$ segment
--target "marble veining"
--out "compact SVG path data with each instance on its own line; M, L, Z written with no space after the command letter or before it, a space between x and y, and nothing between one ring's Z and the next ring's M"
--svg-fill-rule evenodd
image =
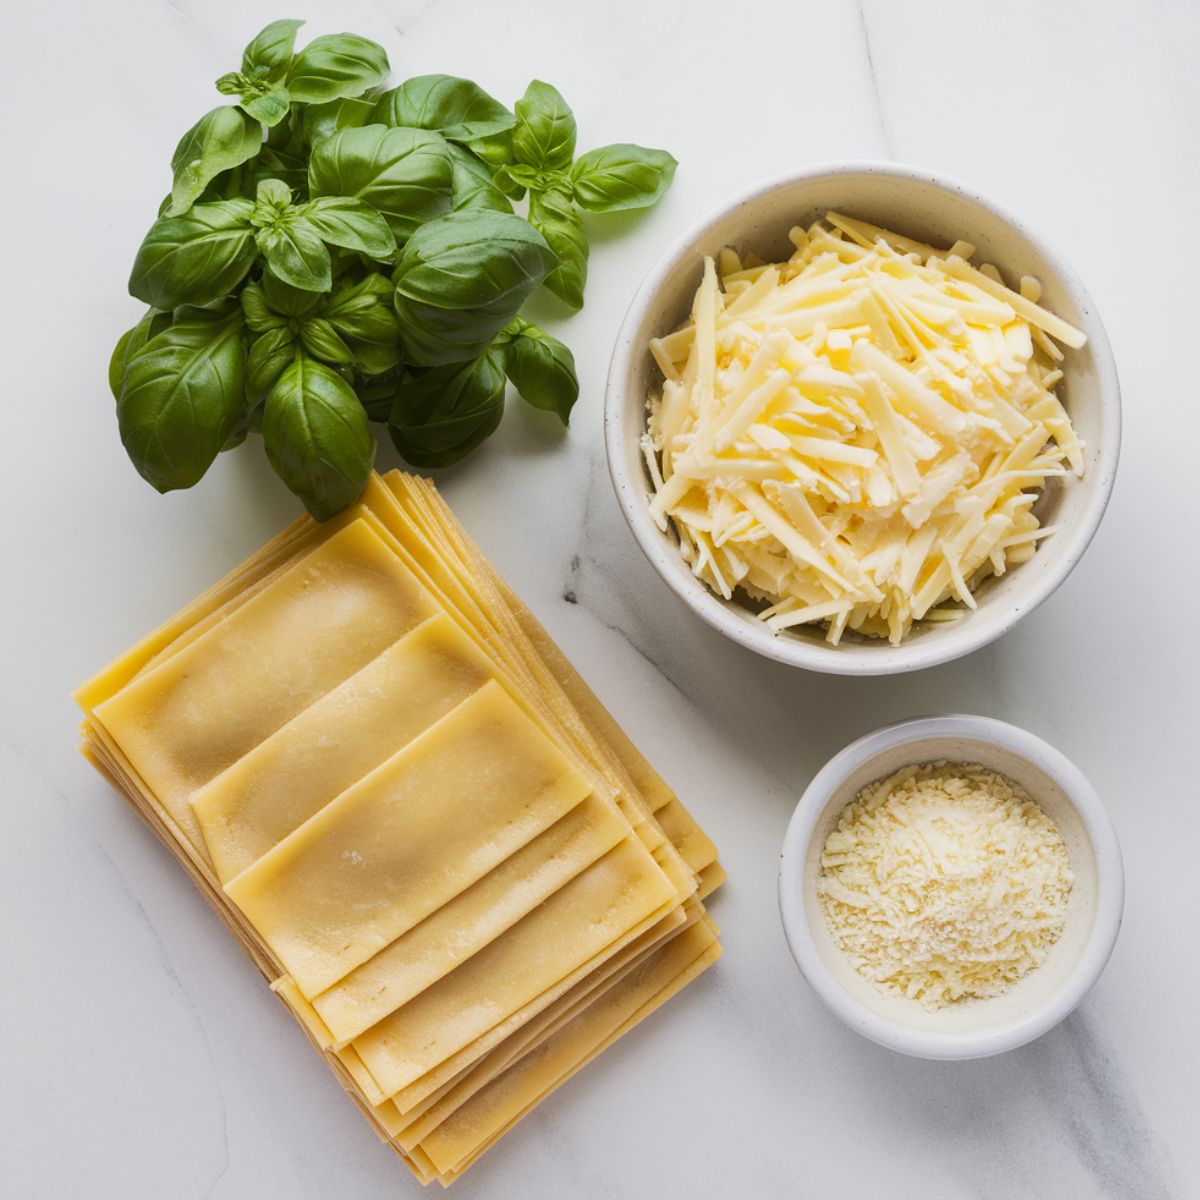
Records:
M456 512L719 843L732 880L714 906L728 952L719 966L546 1103L455 1189L461 1200L576 1195L591 1198L867 1197L1180 1200L1200 1193L1195 851L1200 835L1193 756L1200 661L1187 621L1200 576L1188 539L1197 515L1191 449L1200 438L1191 347L1200 313L1194 222L1200 9L1188 0L1075 0L997 5L978 0L788 2L512 0L320 0L305 7L309 34L352 28L385 43L398 76L442 70L468 76L509 100L534 76L558 83L579 115L581 148L624 139L669 147L682 162L674 188L654 213L595 222L587 306L573 318L543 300L534 315L575 348L583 389L569 432L513 400L499 433L474 460L438 479ZM289 12L263 0L123 0L105 11L71 0L5 12L12 52L3 83L10 153L37 185L5 190L9 263L6 457L0 737L3 930L8 979L0 1007L7 1031L0 1192L32 1200L396 1197L419 1192L370 1132L172 860L74 751L70 688L278 531L296 510L258 455L233 453L194 491L158 498L135 476L119 446L103 373L112 342L137 312L122 288L179 134L216 100L211 85L258 26ZM969 180L1023 216L1077 267L1111 332L1126 401L1126 442L1113 503L1093 547L1061 592L1011 634L970 658L909 677L863 680L807 675L749 655L688 614L657 579L623 524L606 475L601 428L602 389L613 338L637 282L675 235L734 190L803 162L892 156ZM1074 1015L1037 1043L996 1059L950 1065L898 1058L837 1024L796 974L779 931L774 892L778 848L793 805L813 773L850 739L889 721L933 711L979 712L1022 724L1057 744L1090 775L1113 814L1127 858L1126 923L1108 972Z

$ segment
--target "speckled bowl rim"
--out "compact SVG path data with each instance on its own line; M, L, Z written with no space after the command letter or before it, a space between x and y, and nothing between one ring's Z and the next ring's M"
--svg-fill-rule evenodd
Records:
M745 190L713 210L683 233L657 261L635 293L617 336L607 378L604 411L604 434L608 469L621 511L640 549L669 588L705 622L739 644L770 659L822 673L862 676L893 674L928 668L967 655L999 638L1053 594L1071 572L1095 536L1109 501L1117 470L1121 437L1120 387L1110 342L1094 302L1074 270L1049 244L1001 206L963 182L939 172L901 163L867 160L823 162L772 177ZM1053 561L1030 589L1020 592L1009 610L987 615L989 620L946 623L919 641L873 646L867 656L841 656L798 639L778 636L735 615L699 580L667 569L679 552L650 518L645 481L632 478L626 467L625 447L630 436L640 438L645 421L632 430L626 420L625 385L634 357L648 352L634 335L656 303L662 284L683 258L694 257L710 229L736 211L780 190L802 182L860 174L877 174L928 185L954 193L990 212L1024 238L1052 269L1054 277L1074 299L1090 343L1097 374L1100 418L1107 435L1097 448L1100 482L1089 506L1069 531L1062 531L1039 552L1053 554Z
M941 1060L961 1060L995 1055L1019 1047L1046 1033L1074 1010L1101 975L1113 950L1123 917L1124 877L1122 857L1114 826L1095 789L1077 767L1059 751L1033 733L990 717L951 714L905 721L885 727L856 740L831 759L806 788L789 823L783 843L778 882L778 897L784 935L796 965L827 1007L847 1026L879 1045L912 1056ZM814 832L832 796L846 777L890 749L932 738L961 738L1000 745L1050 776L1079 815L1095 855L1096 897L1092 928L1077 962L1058 988L1022 1018L992 1030L942 1032L907 1028L868 1008L838 981L823 957L810 927L810 911L804 895L805 864Z

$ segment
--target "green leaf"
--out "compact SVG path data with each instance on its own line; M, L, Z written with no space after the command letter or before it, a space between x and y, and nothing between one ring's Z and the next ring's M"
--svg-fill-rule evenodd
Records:
M452 211L479 208L502 212L512 212L511 204L502 191L495 185L487 165L459 145L448 143L452 166Z
M574 309L581 308L584 301L589 247L587 237L580 216L568 197L557 191L550 191L543 194L531 194L529 206L529 221L544 237L559 260L559 264L545 279L545 287Z
M386 422L389 418L403 374L403 368L394 368L381 373L366 376L359 381L356 387L356 393L370 421L377 422Z
M299 289L315 292L328 291L332 284L332 268L329 250L306 217L289 215L264 228L259 229L256 235L257 245L271 271L283 281Z
M322 297L310 290L297 288L284 281L269 269L264 270L261 283L265 300L272 310L284 316L297 319L307 317L321 305Z
M322 306L322 315L339 320L347 320L381 305L390 308L393 286L388 277L375 271L369 271L359 279L342 281Z
M283 372L294 359L297 349L295 335L287 324L266 331L252 341L247 357L246 370L246 391L252 403L257 405L263 402Z
M322 521L334 516L356 500L367 482L374 460L376 445L367 417L352 388L334 370L300 353L277 380L264 405L262 430L266 452L274 470L314 517Z
M221 450L245 412L243 329L242 313L236 302L228 301L212 309L182 308L171 325L152 339L128 363L117 410L122 442L139 473L160 492L189 487L198 482Z
M229 435L222 447L222 453L236 448L246 441L249 431L254 427L255 415L259 410L255 409L245 412Z
M521 183L515 178L513 173L516 168L512 166L503 165L496 168L493 175L493 183L505 196L513 200L520 200L526 195L527 185Z
M267 90L259 94L243 95L240 106L255 120L269 126L274 126L280 123L288 114L291 98L288 90L283 83L275 83Z
M266 144L260 153L248 166L251 178L248 182L255 186L263 179L272 178L280 180L290 188L293 196L303 197L307 194L308 180L308 154L294 139L284 144Z
M346 97L356 97L385 81L390 69L385 50L377 43L353 34L343 33L315 38L296 55L287 76L287 88L293 100L308 103L318 103Z
M262 131L258 122L235 106L223 105L212 110L198 121L180 140L172 157L173 185L166 216L177 216L185 212L221 173L236 167L257 155L262 147Z
M186 303L202 305L232 292L246 275L257 256L250 221L255 205L243 198L193 206L184 216L159 218L152 226L138 251L129 282L130 294L157 308L170 309Z
M516 122L512 137L512 149L517 162L540 169L569 169L574 158L576 138L576 123L572 111L558 91L549 84L534 80L514 107Z
M285 181L273 178L268 178L259 181L256 188L256 219L264 219L268 222L273 221L282 210L291 207L293 202L292 191Z
M263 284L255 282L249 282L240 290L239 299L247 327L254 333L260 333L288 325L288 318L274 310L268 302Z
M150 307L136 325L124 333L118 341L110 359L109 368L109 383L114 399L119 400L127 364L153 337L171 324L171 315Z
M347 197L322 196L311 201L304 209L304 217L326 243L361 253L377 260L388 260L396 252L396 241L386 220L374 207L360 200Z
M470 141L466 146L467 149L492 169L514 162L513 141L512 129Z
M521 397L536 408L556 413L566 426L571 410L578 397L579 387L573 356L569 348L531 323L518 318L510 328L510 336L503 346L504 370Z
M327 363L343 366L354 365L354 356L352 352L327 319L320 317L312 317L305 321L299 331L300 341L305 350L314 357Z
M221 173L212 180L197 199L195 203L204 204L233 199L252 199L255 188L253 176L257 163L257 159L251 159L245 163ZM170 201L169 196L159 215L165 215Z
M412 465L420 467L443 467L461 460L495 431L502 417L505 392L505 377L497 354L487 353L463 365L438 367L400 381L389 420L389 432L398 451Z
M371 375L381 374L398 365L402 357L400 322L392 307L392 286L389 280L376 273L371 273L359 282L340 285L322 307L320 315L325 319L350 351L352 361L357 368Z
M511 182L512 186L523 191L532 188L541 188L543 181L543 173L541 169L519 163L502 168L504 178Z
M356 128L371 123L374 104L370 99L342 98L319 104L306 104L298 110L298 132L303 144L311 148L345 128Z
M420 227L400 253L393 279L395 286L394 306L401 322L407 358L414 363L431 367L481 356L497 332L511 320L525 300L558 261L544 239L530 224L515 215L484 210L469 210L445 215Z
M411 78L379 97L373 112L372 120L394 127L409 127L436 131L449 141L466 142L489 137L513 128L515 116L476 84L468 80L448 75L434 74Z
M594 212L608 212L648 207L657 203L672 182L677 165L676 159L665 151L645 148L631 144L615 144L590 151L579 158L571 172L575 200L581 207Z
M284 77L291 62L297 33L305 21L293 19L282 19L269 23L245 48L242 61L242 73L247 76L259 76L273 82Z
M286 84L296 33L303 21L279 20L265 27L244 49L241 72L229 72L216 81L217 90L223 94L238 96L240 107L253 119L270 127L277 125L288 115L291 100Z
M330 196L358 198L382 213L397 240L402 242L426 222L449 211L452 194L452 167L447 143L437 134L422 130L392 129L375 123L366 127L344 129L314 148L309 166L309 190L312 197Z
M124 380L127 353L129 346L138 327L136 326L122 333L110 356L108 370L108 379L110 390L115 400L119 400Z

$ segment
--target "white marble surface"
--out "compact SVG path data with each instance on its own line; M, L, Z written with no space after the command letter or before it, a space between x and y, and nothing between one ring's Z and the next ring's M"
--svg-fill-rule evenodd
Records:
M498 437L442 485L460 516L718 840L732 880L715 906L728 949L721 965L542 1108L458 1187L459 1197L981 1197L1187 1197L1200 1177L1197 742L1200 700L1193 606L1197 589L1197 241L1200 9L1194 2L784 2L738 6L706 0L487 3L464 0L309 0L310 32L349 28L382 40L398 73L457 72L511 98L535 75L559 83L578 113L584 147L622 139L670 147L683 164L665 204L648 216L597 224L587 309L553 326L577 352L584 390L569 434L514 404ZM254 446L227 457L196 490L160 499L134 475L119 446L103 374L111 343L137 311L123 285L179 133L216 100L210 86L261 23L286 13L267 0L74 0L6 9L4 227L3 671L0 677L4 966L0 1192L17 1200L174 1200L415 1196L418 1189L369 1131L171 859L76 754L69 688L255 548L296 511ZM1127 439L1113 504L1091 552L1058 595L997 646L917 677L857 681L807 675L751 657L688 616L644 564L618 514L602 462L600 410L609 347L633 287L667 240L729 192L779 169L833 157L891 157L954 173L995 195L1053 241L1079 269L1108 323L1124 385ZM773 890L777 848L794 801L819 764L855 735L905 715L950 710L996 715L1043 734L1076 760L1102 791L1123 840L1128 876L1127 922L1108 971L1078 1013L1037 1044L995 1060L941 1065L900 1059L840 1028L794 971L779 931Z

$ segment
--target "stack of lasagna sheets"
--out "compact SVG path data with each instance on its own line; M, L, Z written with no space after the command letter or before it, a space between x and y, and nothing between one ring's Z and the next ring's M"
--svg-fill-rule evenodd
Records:
M702 901L724 878L712 844L458 525L429 482L396 473L373 476L359 505L326 524L300 520L236 571L80 689L85 753L131 803L184 865L376 1128L422 1181L449 1184L560 1083L709 966L721 952Z

